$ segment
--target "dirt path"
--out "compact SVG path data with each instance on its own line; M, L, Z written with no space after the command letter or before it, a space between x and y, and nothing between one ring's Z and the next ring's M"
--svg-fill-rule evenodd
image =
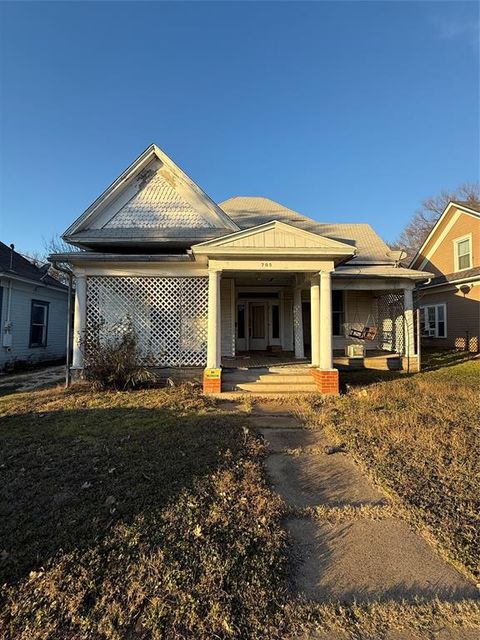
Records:
M266 470L272 486L289 508L290 515L285 524L292 539L295 564L293 580L297 593L317 602L341 601L345 603L418 599L427 601L437 597L446 602L478 597L477 589L431 548L429 544L400 517L387 497L369 481L347 453L326 454L325 447L330 444L322 433L304 429L299 421L282 406L256 403L250 415L251 425L263 435L270 447L270 454L266 461Z

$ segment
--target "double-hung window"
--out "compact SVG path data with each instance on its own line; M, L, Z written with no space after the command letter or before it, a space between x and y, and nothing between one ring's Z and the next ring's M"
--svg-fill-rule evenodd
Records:
M332 290L332 332L334 336L344 336L344 298L342 290Z
M49 303L32 299L31 312L30 335L30 347L44 347L47 345L48 325L48 315Z
M459 271L471 268L472 264L472 240L470 235L455 240L455 270Z
M421 335L424 337L445 338L447 337L446 314L446 304L440 304L425 306L420 308L420 325Z

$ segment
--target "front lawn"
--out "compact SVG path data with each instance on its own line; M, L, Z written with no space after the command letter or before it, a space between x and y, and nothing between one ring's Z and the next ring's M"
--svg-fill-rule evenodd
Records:
M289 567L287 539L280 523L287 509L266 485L262 461L265 454L263 442L245 427L245 414L229 413L189 388L96 394L79 385L68 391L57 389L6 395L0 398L0 584L4 584L0 616L0 638L7 640L204 640L216 638L234 640L300 638L301 630L342 631L352 638L384 638L390 629L402 629L427 639L427 630L448 626L468 629L479 628L479 607L475 601L410 603L390 602L353 605L330 603L319 605L293 598L288 589ZM480 361L467 360L458 354L431 355L424 373L410 376L393 372L362 372L348 376L349 393L336 398L285 398L286 407L299 413L310 428L326 430L333 439L344 442L363 467L392 494L397 507L469 576L475 575L478 529L479 420L478 393Z
M223 413L191 389L137 391L129 393L93 393L79 387L66 392L62 388L0 398L1 542L1 584L5 583L0 637L13 639L162 638L262 637L278 610L285 588L285 538L279 522L280 505L265 486L260 466L263 450L261 442L243 428L241 417Z

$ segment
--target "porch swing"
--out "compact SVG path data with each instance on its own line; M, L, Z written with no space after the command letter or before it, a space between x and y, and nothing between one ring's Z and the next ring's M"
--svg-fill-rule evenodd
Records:
M377 337L378 331L374 315L370 311L364 326L361 329L351 328L348 335L350 337L366 341L373 341ZM358 308L358 303L356 300L355 307L354 316L352 324L357 324L357 318L359 317ZM369 320L372 319L372 322Z

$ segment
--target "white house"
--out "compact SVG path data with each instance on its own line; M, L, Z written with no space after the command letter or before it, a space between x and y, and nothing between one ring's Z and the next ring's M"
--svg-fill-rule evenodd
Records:
M412 293L416 282L426 280L430 274L402 267L398 258L368 224L333 224L314 221L265 197L235 197L217 204L154 144L145 150L64 233L65 241L84 251L53 255L54 260L70 262L76 276L76 289L73 369L83 368L82 336L90 332L105 331L128 315L134 324L147 360L158 367L205 368L204 392L220 392L222 363L233 366L238 355L282 354L303 362L307 359L318 389L322 392L338 392L338 371L334 367L333 354L352 344L363 345L366 349L396 353L406 367L416 368Z
M48 266L38 267L14 250L13 245L9 246L0 241L0 370L45 362L53 362L65 358L66 348L68 288L48 274Z

